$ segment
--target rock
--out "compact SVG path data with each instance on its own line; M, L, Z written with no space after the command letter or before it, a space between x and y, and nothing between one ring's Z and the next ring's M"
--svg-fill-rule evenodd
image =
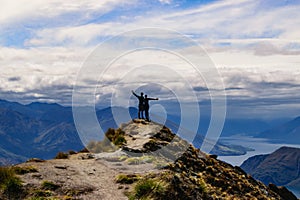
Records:
M60 169L64 169L64 170L68 168L68 166L54 166L54 168Z

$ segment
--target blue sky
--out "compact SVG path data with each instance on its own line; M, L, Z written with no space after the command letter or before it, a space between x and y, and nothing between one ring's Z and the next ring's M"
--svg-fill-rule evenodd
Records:
M195 1L181 0L126 1L118 0L66 0L62 2L57 0L33 0L29 2L24 0L3 0L0 10L0 64L1 70L0 83L1 98L26 103L33 101L57 102L66 105L71 105L72 88L76 82L77 74L88 56L93 52L98 45L110 38L125 31L149 27L153 27L174 30L191 38L203 47L221 75L228 100L228 108L235 116L244 115L255 116L259 112L264 116L268 117L276 115L289 116L295 116L300 115L299 95L300 83L300 2L296 0L266 0L262 1L244 0L237 1L231 0L208 1L204 0ZM108 98L110 90L106 87L99 87L97 100ZM196 91L201 101L206 102L210 95L205 91ZM205 84L200 81L191 83L197 88L206 88ZM181 49L185 54L194 55L193 48L185 48ZM104 85L115 84L111 77L100 83ZM88 86L94 80L90 80L85 83L81 83L83 88ZM128 64L125 59L119 66ZM162 100L168 100L161 92ZM107 52L113 51L115 47L110 47ZM170 60L171 65L177 65ZM165 81L170 82L175 81L170 79ZM146 59L141 56L141 60Z

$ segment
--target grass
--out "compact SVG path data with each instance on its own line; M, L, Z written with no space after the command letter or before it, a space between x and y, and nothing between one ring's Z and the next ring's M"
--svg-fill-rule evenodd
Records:
M140 158L141 162L146 163L153 163L155 159L153 156L143 156Z
M46 190L49 190L54 191L60 187L60 186L52 182L48 181L43 181L42 184L42 188Z
M133 174L130 175L120 174L116 176L116 181L117 183L126 184L131 184L141 179L141 176Z
M145 178L137 182L136 187L135 185L133 193L129 196L129 199L133 200L134 199L151 199L158 196L162 196L165 194L166 190L165 188L166 188L161 181L155 179Z
M140 159L137 157L131 157L126 159L127 164L132 165L136 165L140 164Z
M48 190L44 191L46 190L42 190L38 189L34 191L33 198L38 199L46 199L43 197L48 197L52 196L52 192Z
M15 166L11 168L13 169L13 170L16 174L21 175L25 175L23 174L38 172L37 168L33 166L21 166L23 167L19 166Z
M123 155L119 157L119 161L124 161L129 158L128 157L127 155Z
M153 163L155 160L156 159L152 156L143 156L139 157L130 157L125 160L128 163L126 164L133 165L137 165L145 163Z
M22 193L23 192L21 179L18 177L16 175L13 169L8 167L0 167L0 189L3 193L3 194L7 196L8 199L17 199Z

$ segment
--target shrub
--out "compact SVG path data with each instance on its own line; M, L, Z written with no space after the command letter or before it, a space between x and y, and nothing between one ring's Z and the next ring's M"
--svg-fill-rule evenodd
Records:
M55 159L68 159L69 155L66 153L62 152L58 152L56 156L55 155Z
M121 129L119 128L115 130L116 129L109 128L105 134L108 139L114 144L118 146L120 146L126 143L126 141L125 136L124 138L125 132Z
M59 188L60 186L52 182L48 181L43 181L42 184L42 188L44 189L53 191Z
M68 153L70 154L68 155L73 155L78 153L72 150L71 149Z
M90 151L86 148L85 148L81 150L80 149L79 153L89 153Z
M124 135L118 135L115 139L113 143L118 146L121 146L126 143L126 139L125 139Z

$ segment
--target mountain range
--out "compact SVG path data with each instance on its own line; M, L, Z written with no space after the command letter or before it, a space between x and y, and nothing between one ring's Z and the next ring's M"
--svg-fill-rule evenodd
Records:
M285 123L278 125L273 128L264 131L256 136L257 137L263 138L267 138L272 140L272 142L284 143L293 144L300 144L300 116L296 118Z
M62 106L55 103L51 104L45 103L35 102L25 105L15 102L0 100L0 165L7 165L21 162L32 157L37 157L45 159L53 158L58 151L79 150L84 147L79 137L73 120L72 107ZM109 129L118 127L114 119L111 106L100 110L96 111L97 118L104 132ZM234 146L217 143L217 144L211 153L219 155L239 155L244 154L250 149L239 146ZM129 111L132 118L135 118L137 112L136 108L129 107L131 108L114 107L115 113L121 114ZM201 147L204 138L201 134L197 134L193 142L196 147ZM172 128L175 133L178 128L177 125L169 120L167 120L166 125ZM172 115L167 117L172 119Z
M259 155L248 158L240 167L255 178L261 181L265 184L272 183L281 186L285 186L292 190L300 197L300 148L285 147L281 147L273 153L264 155Z

